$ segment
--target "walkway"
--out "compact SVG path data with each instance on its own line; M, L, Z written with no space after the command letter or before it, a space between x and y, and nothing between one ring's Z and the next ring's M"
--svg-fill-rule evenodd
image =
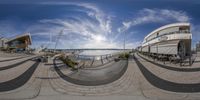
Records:
M76 71L70 71L72 72L68 74L64 74L63 71L63 67L61 70L59 67L55 60L54 59L54 64L55 70L57 73L63 80L76 84L88 86L94 86L106 84L110 83L118 79L123 75L127 68L128 63L127 60L123 60L116 62L110 63L112 64L107 64L100 68L94 69L80 69ZM70 69L67 70L66 67L65 70L69 71ZM65 67L67 66L63 66Z
M16 76L12 75L10 77L8 72L7 74L9 79L6 79L0 82L0 100L9 99L22 99L45 100L53 100L57 99L62 100L94 100L92 99L99 100L105 99L116 100L135 100L133 99L142 100L175 100L179 99L184 100L196 100L200 98L199 86L200 80L198 71L189 71L191 72L183 71L179 71L173 70L166 68L161 67L154 63L147 61L136 54L131 57L128 63L127 69L122 76L118 79L110 83L101 85L93 86L87 86L79 84L80 85L71 83L68 79L64 79L58 74L54 68L54 64L48 64L31 61L26 62L10 69L2 70L3 74L6 75L5 71L11 72L20 70L20 68L25 68L25 65L29 65L27 69L21 70ZM81 69L79 72L71 72L63 68L64 69L59 69L64 75L76 77L76 78L83 75L83 71L87 76L88 72ZM94 72L94 74L99 75L105 71L99 72ZM102 77L110 76L109 71ZM90 76L88 76L88 79L85 77L81 79L90 80ZM116 67L120 64L115 64L110 64L114 66L112 67ZM89 73L93 73L90 70ZM112 68L109 70L113 71ZM101 68L106 68L105 66ZM117 71L117 67L115 71Z

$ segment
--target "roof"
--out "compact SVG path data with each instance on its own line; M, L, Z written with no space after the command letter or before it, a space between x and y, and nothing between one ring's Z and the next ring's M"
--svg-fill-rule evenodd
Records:
M14 41L18 39L28 37L30 40L30 44L32 44L32 41L30 33L26 33L15 37L11 39L6 42L7 43Z
M190 26L190 23L172 23L174 24L169 24L156 29L156 30L153 31L144 38L145 39L155 33L159 31L163 30L167 28L178 26Z

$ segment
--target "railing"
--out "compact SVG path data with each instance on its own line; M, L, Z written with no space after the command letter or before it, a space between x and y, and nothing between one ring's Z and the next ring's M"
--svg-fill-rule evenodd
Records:
M74 58L72 58L78 61L79 59L80 63L81 61L83 65L81 65L82 67L87 68L96 67L101 66L110 62L114 60L114 58L117 58L119 53L115 53L113 54L98 55L74 55Z
M105 55L76 55L76 57L80 58L78 59L87 60L100 60L105 58L110 57L113 55L111 54L107 54Z

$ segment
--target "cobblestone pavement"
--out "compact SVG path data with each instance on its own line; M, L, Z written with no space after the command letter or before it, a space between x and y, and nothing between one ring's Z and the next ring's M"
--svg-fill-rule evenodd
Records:
M140 58L140 63L141 61L143 65L146 66L147 69L155 74L155 75L160 77L161 78L166 80L175 82L180 83L200 83L200 80L197 80L198 77L200 77L200 75L199 71L189 71L191 72L184 71L174 70L170 70L166 68L160 67L150 62L149 62L137 55L136 56L139 60ZM193 67L189 68L192 69L193 69ZM187 76L188 77L183 77L183 76ZM189 69L188 67L187 69ZM196 67L195 69L197 69ZM200 69L200 66L199 67Z
M192 83L196 84L200 83L200 79L198 79L199 75L198 71L192 72L181 72L168 69L160 67L154 64L143 59L135 54L135 59L130 58L128 64L126 72L117 80L113 82L104 85L94 86L86 86L74 84L62 79L55 71L53 63L49 63L47 64L43 63L39 63L36 69L30 78L24 85L13 90L8 91L0 92L0 100L20 99L47 100L78 100L100 100L104 99L117 100L148 100L179 100L177 99L186 100L198 100L200 97L199 92L193 92L195 93L187 92L175 92L163 89L156 86L150 82L148 78L152 76L146 77L146 76L141 69L141 66L138 65L138 62L142 64L150 73L156 76L161 79L177 83L188 84ZM0 73L4 76L0 76L1 82L0 84L7 81L14 79L29 69L34 63L34 61L28 61L16 67L0 71ZM20 59L16 60L20 62L26 59ZM68 71L65 68L65 74L72 71ZM9 76L6 80L6 73ZM151 80L157 82L160 82L157 80ZM157 83L162 84L163 83Z
M35 61L30 60L28 61L23 63L13 68L10 68L6 70L1 70L0 73L2 74L0 77L1 77L0 90L1 90L0 94L0 98L1 100L20 99L32 98L37 96L40 90L40 84L41 80L37 80L36 77L36 75L40 75L42 74L42 70L41 72L38 67L42 65ZM19 63L21 61L20 59ZM26 60L25 58L24 60Z
M68 82L69 82L80 85L89 86L94 86L106 84L110 83L120 78L125 72L127 68L128 62L127 60L121 60L117 62L112 61L114 62L111 64L107 64L101 67L102 68L98 68L86 69L82 68L76 71L71 71L71 73L67 74L63 74L65 73L71 70L70 69L70 68L66 66L59 66L61 62L56 62L60 60L54 60L54 65L56 73L64 80ZM56 63L60 63L58 64Z

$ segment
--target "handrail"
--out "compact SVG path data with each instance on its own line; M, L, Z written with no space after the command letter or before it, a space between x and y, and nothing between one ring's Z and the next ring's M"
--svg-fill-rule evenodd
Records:
M108 54L104 55L76 55L74 56L80 59L84 59L97 60L102 60L108 58L110 58L114 56L113 54Z
M90 66L89 64L88 68L91 67L99 66L100 65L98 64L103 65L110 62L114 60L115 59L110 59L113 57L117 55L118 54L120 53L113 53L115 54L111 54L97 55L80 55L76 54L73 56L80 60L87 60L85 61L89 60L90 62ZM97 61L98 62L100 62L96 65L95 65Z

